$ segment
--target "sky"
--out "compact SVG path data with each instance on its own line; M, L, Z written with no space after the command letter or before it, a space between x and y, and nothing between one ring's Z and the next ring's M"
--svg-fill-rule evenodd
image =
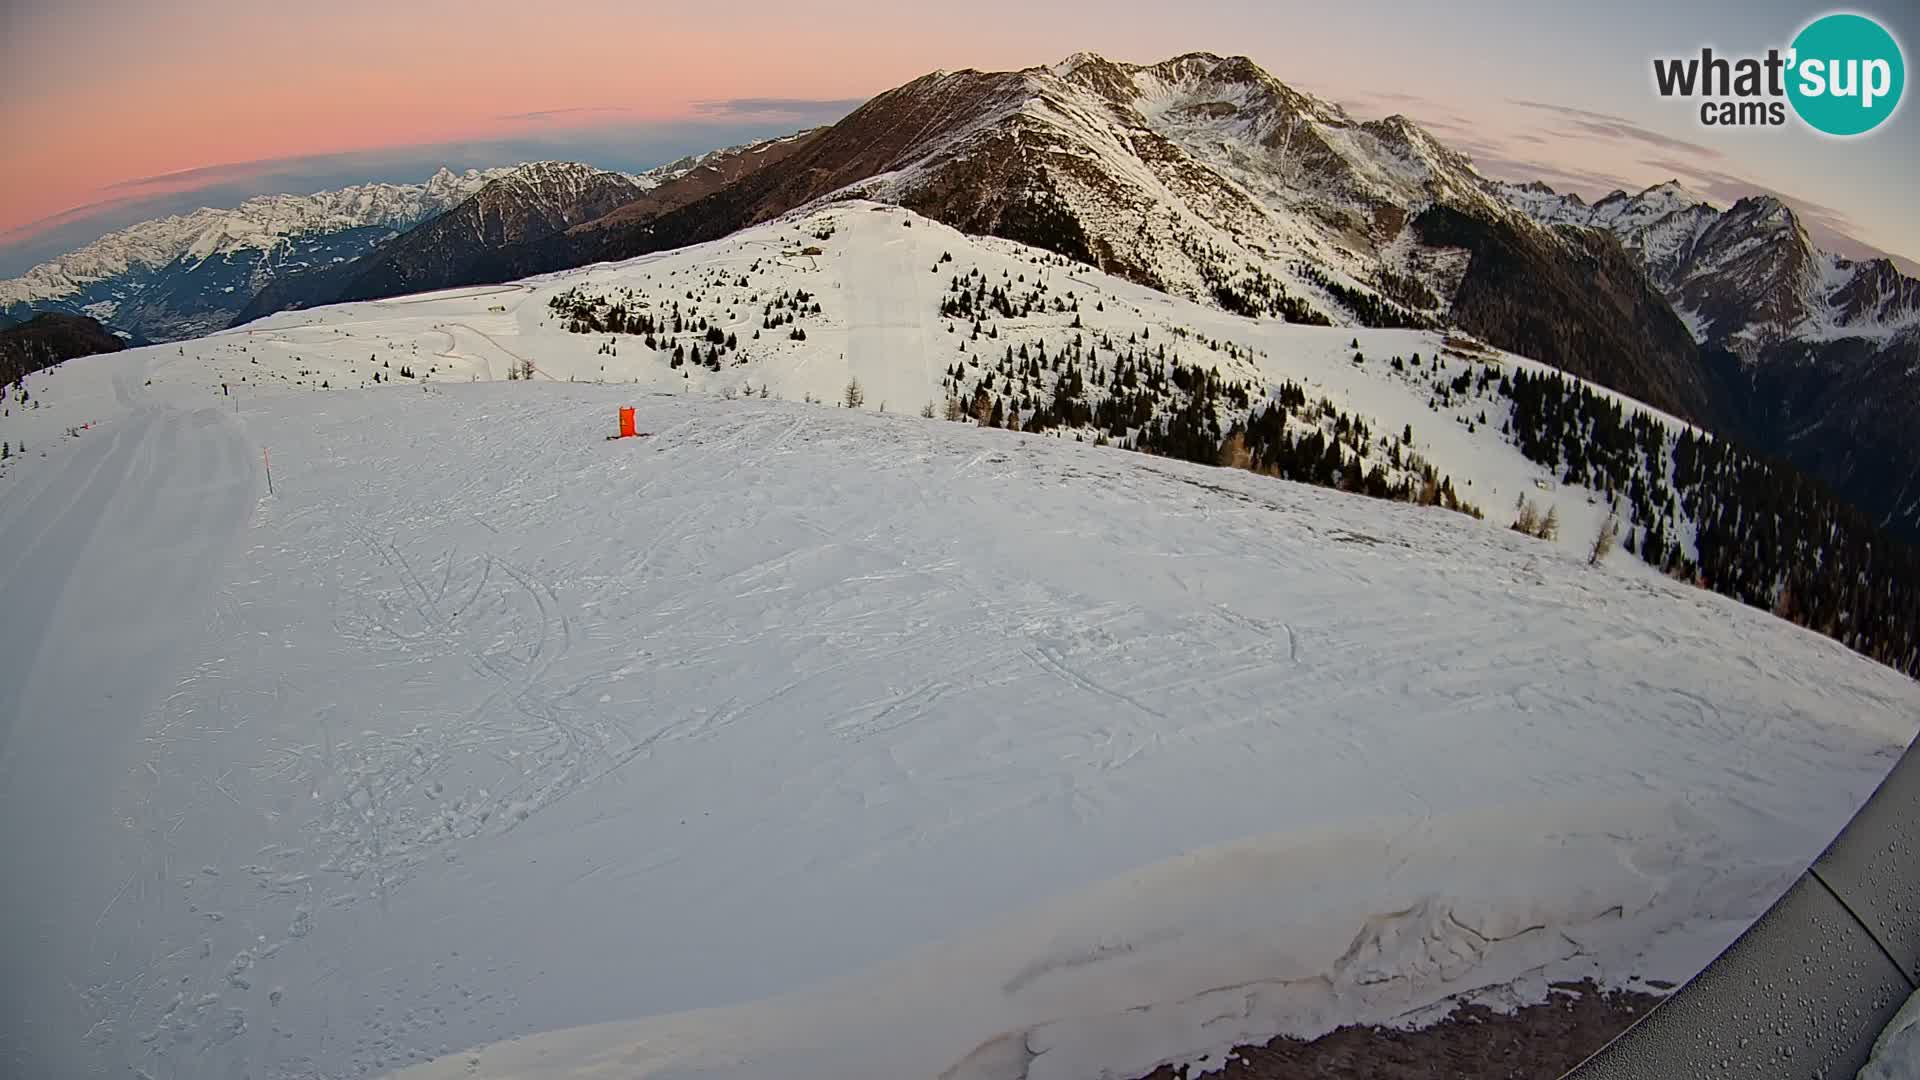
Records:
M559 6L514 0L286 0L0 0L0 123L9 151L0 178L0 274L11 273L133 221L275 191L311 191L371 180L421 181L441 164L459 168L559 157L636 170L694 152L833 121L862 100L934 69L1005 69L1052 62L1080 50L1143 63L1194 50L1247 55L1282 81L1341 103L1362 120L1402 112L1500 178L1539 179L1590 198L1675 178L1721 204L1762 191L1786 198L1823 243L1857 255L1881 251L1920 260L1920 218L1910 192L1920 156L1920 109L1910 102L1870 137L1835 141L1801 128L1704 128L1694 106L1654 94L1652 57L1764 52L1831 7L1764 0L1556 5L1485 0L1421 3L1164 0L986 0L915 8L902 0L736 0L723 6L577 0ZM1883 2L1850 6L1891 28L1912 59L1920 34L1920 4Z

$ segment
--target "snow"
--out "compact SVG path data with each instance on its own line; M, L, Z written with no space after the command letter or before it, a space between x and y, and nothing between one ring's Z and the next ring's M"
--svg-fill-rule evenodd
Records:
M423 184L374 183L304 195L266 195L249 198L233 209L206 208L138 223L106 235L78 250L34 267L18 278L0 282L0 304L56 299L74 294L87 285L141 269L158 270L182 258L201 260L225 252L269 248L290 236L341 231L369 225L409 225L451 207L509 169L471 170L459 175L443 168Z
M1419 448L1495 514L1539 475L1492 431L1427 411L1424 390L1388 370L1388 355L1441 350L1438 335L1290 327L1239 319L886 209L851 203L772 223L711 245L500 286L295 312L198 341L81 359L27 380L41 408L14 408L0 435L33 447L0 480L0 817L33 824L0 837L0 922L20 930L0 1011L0 1072L335 1078L419 1067L421 1076L1127 1076L1273 1034L1411 1016L1451 995L1573 978L1683 980L1762 911L1856 809L1915 732L1920 688L1830 641L1617 558L1603 567L1485 521L1090 445L915 417L960 349L936 308L949 276L973 265L1075 291L1088 334L1146 326L1172 350L1335 397L1383 431L1414 423ZM632 339L566 333L546 302L567 289L635 288L656 305L752 268L751 293L806 288L822 301L805 340L747 340L761 309L736 302L744 364L674 369ZM999 320L1000 343L1071 334L1066 315ZM834 398L851 374L868 386L864 411L800 401ZM607 442L618 406L635 406L644 439ZM1240 362L1194 343L1211 335L1257 350ZM1559 489L1563 516L1592 510L1580 489ZM521 357L540 367L533 383L500 378Z
M1486 187L1510 205L1544 224L1587 224L1593 209L1576 193L1559 194L1542 182L1516 183L1488 179Z
M604 177L617 177L633 184L627 174L614 172L578 162L546 161L521 164L507 171L495 180L501 190L513 190L520 198L536 202L542 205L569 208L576 206L592 192L597 181ZM645 190L653 185L644 181L633 185L637 190Z
M1088 167L1048 172L1048 184L1094 238L1105 238L1144 265L1170 293L1208 299L1212 277L1237 278L1256 268L1339 323L1352 320L1345 308L1299 273L1303 259L1341 283L1370 294L1381 269L1405 273L1438 288L1439 281L1419 262L1381 261L1370 222L1384 204L1418 211L1438 195L1477 204L1493 214L1505 213L1467 160L1452 154L1403 117L1361 125L1336 104L1293 90L1240 60L1195 54L1151 66L1117 64L1083 52L1054 65L991 78L992 101L969 101L969 122L915 148L916 159L851 186L849 192L909 203L936 168L969 157L979 140L1003 137L1008 125L1024 125L1026 144L1083 159ZM931 102L984 90L977 72L956 76L933 75L908 85ZM1155 146L1161 138L1179 147L1172 155Z
M1878 302L1851 319L1834 303L1864 275L1875 275L1875 267L1815 248L1790 208L1773 197L1760 197L1746 208L1722 209L1673 180L1631 196L1618 190L1589 207L1572 195L1560 196L1534 186L1489 182L1486 187L1502 200L1541 223L1581 225L1611 231L1643 262L1653 283L1662 288L1695 339L1703 344L1718 333L1737 346L1755 348L1785 337L1814 343L1856 338L1883 344L1920 325L1920 308L1913 301L1911 284L1878 294ZM1757 290L1786 289L1792 302L1753 324L1719 327L1690 307L1701 291L1722 291L1725 282L1746 279L1753 272L1743 265L1776 250L1806 252L1806 263L1789 282L1760 281L1750 287Z
M1816 252L1810 275L1812 280L1808 290L1811 297L1806 318L1793 328L1794 335L1804 340L1825 342L1850 338L1860 338L1884 344L1920 326L1920 305L1914 302L1915 284L1911 278L1903 278L1904 287L1898 287L1891 293L1877 289L1875 303L1857 316L1850 318L1833 301L1855 284L1858 275L1874 273L1870 266L1829 252Z
M322 236L368 226L409 228L464 201L490 182L501 180L522 186L579 191L605 170L574 162L540 161L459 173L443 168L421 184L372 183L308 194L257 195L230 209L207 208L137 223L32 268L19 277L0 282L0 306L61 300L102 282L164 269L177 262L193 264L221 256L250 251L269 251L299 237ZM639 174L614 173L645 190L684 173L674 164ZM113 320L126 297L88 305L88 313L103 320Z
M1575 194L1559 195L1541 185L1521 185L1491 181L1485 187L1500 199L1543 224L1585 226L1613 232L1629 250L1639 255L1656 284L1674 290L1676 270L1684 268L1701 236L1724 214L1721 209L1673 180L1650 187L1633 196L1618 190L1589 206ZM1696 320L1681 312L1692 329Z
M1684 325L1695 342L1705 342L1709 338L1713 321L1696 311L1681 305L1676 305L1672 308Z
M1671 180L1644 190L1637 195L1629 197L1622 192L1616 192L1596 203L1591 209L1590 223L1625 233L1645 229L1675 214L1686 214L1703 208L1711 210L1717 209L1708 199L1692 192L1676 181Z
M1003 240L970 237L892 206L852 201L824 205L711 244L502 285L471 287L318 310L280 313L239 329L163 349L156 382L228 383L242 402L291 390L375 386L374 377L395 381L404 365L430 382L498 380L520 360L534 360L541 379L623 382L676 393L768 393L778 398L836 401L852 376L864 385L868 408L912 413L945 397L941 380L951 365L991 361L1006 347L1042 343L1056 356L1075 338L1123 340L1141 331L1176 357L1261 386L1293 381L1386 434L1413 427L1414 449L1454 479L1462 497L1488 511L1491 525L1505 525L1520 495L1558 510L1565 526L1559 543L1570 552L1584 552L1606 511L1594 491L1561 487L1553 472L1528 461L1497 434L1505 404L1476 397L1431 409L1431 377L1391 372L1391 357L1444 357L1448 379L1465 367L1547 371L1544 365L1476 344L1454 350L1446 333L1313 327L1249 320L1177 298ZM633 336L564 333L549 300L575 289L593 296L625 298L663 314L674 302L709 316L742 344L719 372L692 364L675 370ZM968 323L938 314L951 277L970 271L1014 289L1046 283L1053 297L1076 296L1080 311L995 320L997 337L969 342ZM71 426L104 420L94 392L66 402L56 393L0 422L0 438L44 448ZM802 290L821 303L823 316L802 321L808 340L789 341L785 327L762 331L762 305L770 296ZM1659 419L1676 433L1686 425L1601 387L1594 392ZM31 469L33 458L0 463L0 492L10 474ZM1246 359L1206 347L1211 340L1238 346ZM1369 362L1352 364L1355 342Z

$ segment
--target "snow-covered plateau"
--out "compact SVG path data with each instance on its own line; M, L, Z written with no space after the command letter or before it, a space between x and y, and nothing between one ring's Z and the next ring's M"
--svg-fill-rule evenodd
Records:
M1565 977L1640 988L1685 980L1768 906L1865 799L1920 727L1920 687L1832 641L1655 572L1624 553L1590 567L1586 549L1605 508L1522 457L1467 397L1444 407L1388 357L1445 354L1453 372L1519 357L1462 358L1440 333L1311 328L1242 319L867 203L800 213L709 245L502 286L295 312L195 341L84 358L29 377L30 404L10 397L0 439L27 447L0 464L0 895L9 976L0 981L0 1073L171 1078L420 1077L1079 1077L1140 1075L1167 1061L1214 1065L1236 1043L1421 1015L1451 996L1497 990L1520 1000ZM1289 381L1407 442L1489 517L1374 499L1100 445L920 416L967 357L1131 335L1263 389ZM682 323L712 361L680 363L631 334L568 332L587 297ZM1046 296L981 337L940 309L963 272ZM1550 503L1567 524L1557 544L1504 527L1520 494ZM634 406L643 437L609 441L619 406ZM838 406L850 378L865 389L862 409Z

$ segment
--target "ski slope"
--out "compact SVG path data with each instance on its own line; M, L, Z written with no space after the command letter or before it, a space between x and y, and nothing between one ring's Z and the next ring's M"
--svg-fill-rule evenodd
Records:
M1714 595L1464 517L1095 446L911 416L955 354L937 310L939 253L1037 268L1012 246L969 248L904 215L846 208L824 247L863 258L792 256L791 222L697 250L496 288L290 314L196 342L83 359L28 379L37 402L0 422L33 448L0 478L0 811L0 912L14 964L0 1016L0 1073L150 1077L551 1076L1128 1076L1275 1034L1411 1016L1456 993L1539 994L1547 980L1591 975L1616 986L1685 979L1772 900L1862 802L1916 731L1920 689L1834 643ZM546 298L585 280L658 282L662 298L771 253L780 271L824 298L805 343L767 334L744 364L693 370L553 326ZM1273 367L1397 420L1429 414L1415 388L1345 360L1354 334L1239 322ZM1533 483L1527 464L1502 444L1423 419L1433 456L1481 491ZM1094 278L1115 320L1159 301ZM860 412L797 399L834 398L851 373L870 387ZM646 439L606 442L618 406L635 405ZM371 356L431 374L369 387ZM1170 304L1154 331L1219 317ZM503 381L511 359L535 359L533 383ZM714 395L769 382L783 400Z
M1568 551L1585 550L1607 511L1595 491L1562 487L1551 471L1526 460L1497 433L1502 414L1483 400L1433 409L1425 380L1389 370L1392 357L1444 357L1449 375L1480 364L1501 371L1544 369L1533 361L1476 345L1465 358L1444 333L1306 326L1246 319L1121 280L1019 244L961 233L893 206L856 201L816 206L713 243L496 286L485 286L274 315L239 329L167 347L176 361L155 375L156 387L209 396L226 382L242 404L283 393L400 384L504 381L517 362L532 361L538 382L622 383L666 392L839 401L850 378L862 382L867 410L913 413L930 404L941 412L948 368L993 359L1002 348L1039 346L1056 356L1077 338L1138 346L1261 388L1290 380L1386 434L1412 428L1410 449L1432 463L1497 527L1509 523L1519 496L1557 510L1564 525L1558 542ZM647 349L635 335L569 333L551 302L570 292L629 301L663 315L671 304L707 317L740 342L718 371L696 365L670 366L668 348ZM1017 291L1044 285L1052 299L1075 298L1079 310L992 320L995 338L969 341L967 320L943 317L939 307L953 276L972 270ZM0 439L25 437L38 450L70 425L98 418L78 405L0 418ZM774 296L805 291L823 311L799 321L807 340L790 340L787 328L762 330L763 303ZM0 490L23 467L0 461ZM691 328L676 341L697 340Z
M139 388L148 357L108 353L73 372L121 410L110 425L60 452L57 462L8 491L0 511L0 736L0 819L7 822L0 890L0 925L7 927L9 973L0 999L9 1026L43 1024L71 1015L79 977L101 953L119 954L122 943L102 937L114 900L147 895L144 866L117 843L132 826L115 800L132 771L141 768L146 714L191 656L186 644L205 629L223 568L254 507L253 449L231 417L214 408L155 406ZM58 977L59 991L35 983L32 972ZM77 914L105 902L97 922Z

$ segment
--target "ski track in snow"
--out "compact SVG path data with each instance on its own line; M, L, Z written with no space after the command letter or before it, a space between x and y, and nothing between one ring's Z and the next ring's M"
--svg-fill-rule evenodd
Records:
M0 510L0 647L0 816L8 822L0 884L0 925L7 927L9 972L0 1000L9 1036L0 1045L9 1055L54 1032L103 1030L77 1019L94 1011L97 965L138 964L147 944L126 930L158 890L125 839L143 826L114 797L141 763L139 731L159 688L183 660L187 641L213 613L217 576L244 524L256 481L251 451L236 424L216 408L177 408L148 400L141 385L149 356L100 357L90 374L104 378L125 414L108 430L69 449L58 467L12 490Z
M1717 597L1460 517L1103 448L905 416L946 361L925 358L927 249L954 242L864 211L880 254L862 268L803 272L803 288L843 294L848 323L807 354L828 389L854 372L892 415L548 382L250 395L228 413L217 364L167 347L75 362L34 381L106 422L9 478L0 498L0 809L6 816L0 915L29 960L7 976L0 1072L170 1077L351 1077L427 1063L423 1075L1027 1076L1124 1075L1250 1039L1401 1016L1456 992L1561 977L1684 978L1762 909L1849 816L1914 732L1920 691L1830 641ZM472 292L337 310L342 323L222 334L206 347L288 340L335 365L403 340L465 358L521 350L525 297ZM620 404L636 405L645 440L603 441ZM255 469L260 445L273 450L274 496Z

